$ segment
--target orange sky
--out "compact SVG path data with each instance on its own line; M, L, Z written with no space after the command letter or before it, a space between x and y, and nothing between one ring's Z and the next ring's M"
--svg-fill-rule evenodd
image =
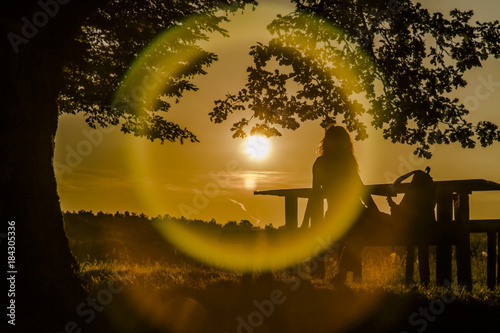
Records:
M197 135L201 142L196 144L166 143L162 145L121 133L117 128L105 132L88 129L81 115L65 115L61 117L57 134L55 159L62 210L86 210L114 212L127 210L154 216L158 214L182 215L207 220L214 218L219 222L247 219L258 226L273 223L276 227L284 223L284 200L280 198L253 195L253 191L282 188L310 187L311 181L311 167L316 155L316 148L323 132L317 122L303 123L297 131L282 131L283 137L271 138L271 152L268 158L257 161L245 155L242 139L232 139L230 129L233 118L222 124L212 124L208 116L214 100L243 87L246 77L246 67L252 63L248 48L257 41L266 42L270 37L265 27L277 13L287 14L294 8L285 1L262 1L255 11L236 14L227 26L232 38L215 37L203 47L218 54L220 59L208 69L208 75L195 78L200 91L185 94L180 103L174 106L168 114L168 119L187 127ZM430 165L435 180L482 178L500 183L500 143L490 147L465 150L458 145L434 147L432 160L418 160L411 155L414 148L388 142L382 139L380 132L370 131L369 139L354 144L365 184L390 182L406 171ZM481 68L467 73L468 87L455 93L462 100L469 96L478 100L478 106L471 111L469 120L490 120L500 124L500 60L491 59ZM421 3L430 10L447 12L456 7L460 9L474 9L477 20L495 20L500 12L500 5L496 0L460 1L426 1ZM471 196L471 215L475 218L500 217L499 192L475 193ZM497 86L484 87L484 80L498 82ZM383 198L377 201L382 209L386 209Z

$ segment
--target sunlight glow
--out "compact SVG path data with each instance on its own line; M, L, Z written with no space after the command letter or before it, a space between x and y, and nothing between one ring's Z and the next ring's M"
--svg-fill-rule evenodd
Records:
M244 177L244 185L245 189L250 190L254 190L256 187L257 186L256 179L255 175L251 174L246 174Z
M245 142L245 151L247 155L253 159L259 160L265 158L269 154L270 150L270 145L269 141L266 137L260 136L249 136Z
M265 234L257 239L243 237L236 242L232 239L225 239L217 233L212 234L204 230L181 223L154 224L155 229L170 243L174 245L182 252L205 263L236 272L260 272L287 268L309 259L330 248L331 244L339 240L350 228L360 214L359 193L346 193L345 197L338 202L338 209L330 209L336 213L329 217L330 222L309 230L291 229L285 233ZM182 74L185 67L180 65L200 58L204 55L199 48L175 44L181 39L184 30L190 28L194 30L203 21L203 17L194 17L183 21L183 26L166 30L144 49L126 74L114 98L117 108L121 108L124 113L154 115L159 106L157 97L169 88L171 78ZM325 61L340 65L324 67L325 75L332 75L341 79L344 87L357 82L359 74L353 71L350 66L340 64L341 59L327 48L321 52L310 48L309 40L289 36L292 40L286 43L295 46L297 51L315 61ZM131 165L136 179L153 180L153 155L138 142L129 146ZM269 156L272 146L266 137L255 135L249 137L241 144L242 152L251 159L259 161ZM158 192L152 191L145 181L137 182L137 193L142 203L152 211L162 210L165 205L164 197ZM338 33L338 29L316 18L303 16L305 26L315 24L328 33ZM249 191L255 188L259 180L258 174L252 174L242 178L244 188ZM173 44L178 48L176 53L163 55ZM206 206L200 205L191 209L198 213ZM356 186L347 186L353 191L357 191ZM202 197L200 193L195 193L196 200ZM207 206L210 198L205 197ZM255 247L255 251L247 251Z

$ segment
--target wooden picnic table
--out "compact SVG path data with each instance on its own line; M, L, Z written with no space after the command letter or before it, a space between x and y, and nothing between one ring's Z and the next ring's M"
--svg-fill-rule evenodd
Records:
M494 288L495 284L500 283L500 245L498 255L496 250L497 238L500 231L500 220L470 220L469 196L474 192L491 191L500 191L500 184L482 179L435 181L436 189L436 235L429 245L436 245L436 282L442 286L447 281L452 281L452 246L456 245L457 279L459 284L472 289L471 253L470 246L470 232L487 232L488 255L487 262L487 270L488 274L487 281L489 287ZM297 189L282 189L259 191L254 191L254 195L267 195L285 197L285 226L289 229L298 227L298 198L309 198L312 192L311 188L299 188ZM367 191L373 195L386 196L395 196L399 193L405 193L410 183L402 183L396 186L392 184L382 184L366 185ZM407 274L409 268L412 273L413 266L407 263Z

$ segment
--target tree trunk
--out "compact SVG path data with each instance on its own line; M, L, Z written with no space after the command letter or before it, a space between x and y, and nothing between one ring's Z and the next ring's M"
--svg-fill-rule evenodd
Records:
M3 118L5 127L1 145L7 149L2 172L2 189L7 191L2 204L2 223L6 231L7 221L15 221L15 268L10 270L17 271L15 285L16 329L40 328L49 329L62 328L65 321L70 321L77 304L85 299L82 286L74 274L76 263L70 252L63 225L52 162L54 142L58 119L58 109L56 104L58 81L61 72L62 60L48 48L31 47L24 50L23 56L18 58L17 63L11 64L9 79L13 83L3 99L6 113ZM10 304L3 304L4 309Z
M35 1L16 2L16 8L2 14L2 51L1 55L2 79L0 83L2 112L0 142L2 149L2 159L0 179L3 196L0 204L1 224L0 234L7 234L9 222L15 221L15 262L13 267L7 267L7 237L0 238L2 255L2 305L2 327L17 331L64 332L68 322L79 324L76 307L87 299L81 283L75 274L76 262L70 251L63 223L52 162L54 150L54 138L56 133L59 113L56 101L60 87L62 70L69 43L74 37L64 24L72 19L61 12L44 27L40 28L38 34L19 47L19 52L15 52L6 36L11 30L21 34L21 12L29 19L38 8ZM9 318L6 313L13 312L7 308L15 299L15 326L8 323ZM15 294L6 298L8 290L15 286ZM15 277L15 284L10 282L6 277ZM66 13L69 17L72 12L69 8ZM79 23L72 22L73 28ZM11 270L18 273L6 273Z

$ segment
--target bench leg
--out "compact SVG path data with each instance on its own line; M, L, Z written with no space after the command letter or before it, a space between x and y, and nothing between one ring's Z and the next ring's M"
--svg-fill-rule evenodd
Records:
M361 282L362 280L362 262L361 258L357 258L355 262L353 262L352 270L353 274L353 281L357 282Z
M440 193L438 191L436 211L438 232L438 244L436 248L436 283L440 286L445 286L446 282L451 283L452 279L452 248L451 235L448 233L451 227L453 214L453 194L448 192Z
M405 280L406 284L410 284L414 283L413 274L414 276L414 270L415 254L415 250L414 246L407 246L406 267L405 276Z
M497 255L497 285L500 285L500 231L497 236L498 236L498 240Z
M361 254L363 248L358 246L355 246L346 248L347 252L345 256L347 270L353 272L353 281L360 282L362 278L362 261Z
M487 248L488 252L487 259L487 285L490 290L494 289L496 284L496 260L497 262L496 253L496 244L497 232L487 232Z
M429 256L429 249L427 245L419 245L418 248L419 270L420 281L424 286L428 287L430 283L430 277Z
M362 276L362 262L361 255L362 247L354 246L344 246L341 250L341 255L339 256L338 267L338 272L334 278L337 283L343 282L344 284L348 271L353 272L353 281L360 281Z
M459 194L455 203L455 223L457 226L457 243L456 250L457 256L457 276L458 284L466 287L470 292L472 289L472 274L471 261L470 238L469 201L469 197L467 193L459 193Z

